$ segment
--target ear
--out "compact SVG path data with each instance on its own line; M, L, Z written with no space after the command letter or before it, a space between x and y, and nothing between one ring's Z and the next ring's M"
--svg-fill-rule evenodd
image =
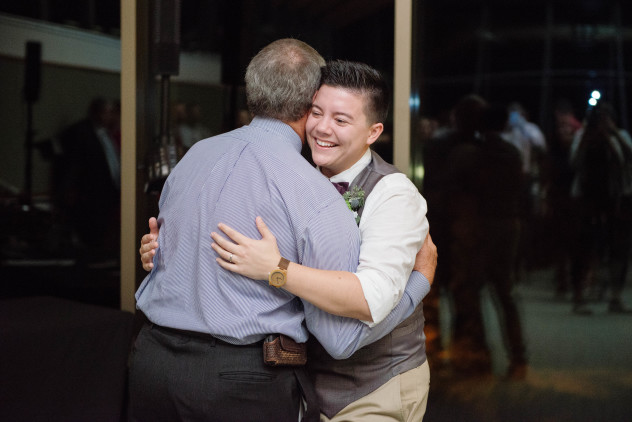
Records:
M375 142L379 137L383 131L384 127L383 123L375 123L369 127L369 136L366 143L368 147L369 146Z

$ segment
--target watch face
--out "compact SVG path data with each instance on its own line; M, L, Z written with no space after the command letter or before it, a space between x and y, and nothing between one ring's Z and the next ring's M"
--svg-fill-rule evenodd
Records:
M276 287L280 287L284 285L286 281L286 273L285 271L280 269L275 269L277 270L274 270L270 273L269 282L272 285Z

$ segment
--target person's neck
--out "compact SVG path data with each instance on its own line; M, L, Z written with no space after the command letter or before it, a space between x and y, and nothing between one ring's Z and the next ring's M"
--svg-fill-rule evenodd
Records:
M305 126L307 118L307 112L303 117L298 120L294 121L283 121L288 125L298 134L300 138L302 143L304 144L306 139L306 133Z

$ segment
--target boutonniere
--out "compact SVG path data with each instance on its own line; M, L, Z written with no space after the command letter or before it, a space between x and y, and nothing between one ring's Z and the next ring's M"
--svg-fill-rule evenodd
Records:
M360 221L360 216L358 215L358 211L364 204L365 197L365 193L363 189L356 185L342 195L348 207L354 214L355 220L358 225Z

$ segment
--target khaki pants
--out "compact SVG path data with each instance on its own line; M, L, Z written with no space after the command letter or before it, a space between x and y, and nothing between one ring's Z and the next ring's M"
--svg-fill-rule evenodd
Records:
M385 422L389 421L408 422L418 422L422 421L427 405L430 377L429 367L427 361L420 366L396 376L376 390L347 406L331 419L321 414L320 422Z

